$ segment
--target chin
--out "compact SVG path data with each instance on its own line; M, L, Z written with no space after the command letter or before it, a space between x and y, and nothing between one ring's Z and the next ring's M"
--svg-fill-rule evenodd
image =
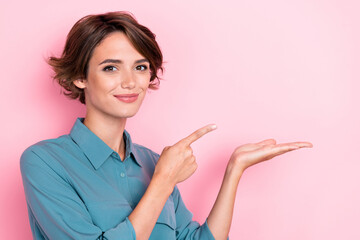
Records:
M120 116L120 118L130 118L136 115L136 113L134 114L125 114Z
M117 114L116 115L117 117L122 118L130 118L136 115L138 111L136 110L137 111L132 111L120 112Z

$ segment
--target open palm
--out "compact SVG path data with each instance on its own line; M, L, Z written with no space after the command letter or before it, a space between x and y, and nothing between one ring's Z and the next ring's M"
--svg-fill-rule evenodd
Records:
M306 147L312 147L312 144L308 142L296 142L276 144L276 141L273 139L269 139L256 143L251 143L242 145L236 148L233 153L231 157L230 162L239 168L243 171L247 168L258 163L274 158L276 156L283 154L287 152Z

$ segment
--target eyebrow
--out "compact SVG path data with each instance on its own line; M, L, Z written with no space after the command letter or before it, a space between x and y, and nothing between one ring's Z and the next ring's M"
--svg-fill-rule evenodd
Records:
M122 63L122 61L118 59L106 59L99 64L99 65L107 63ZM136 64L145 62L149 63L150 62L146 59L140 59L135 61Z

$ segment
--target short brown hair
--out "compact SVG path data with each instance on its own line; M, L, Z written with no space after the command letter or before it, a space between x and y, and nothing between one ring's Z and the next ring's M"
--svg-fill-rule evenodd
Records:
M88 15L77 21L68 34L65 46L61 57L58 58L53 56L49 58L48 62L52 67L55 73L54 78L65 90L64 94L73 99L79 98L80 102L85 104L85 97L84 90L79 88L74 85L73 81L80 78L87 79L87 74L89 61L95 48L103 39L111 33L116 31L120 31L124 33L139 53L149 60L151 75L149 88L157 89L159 82L158 71L163 71L163 58L162 53L155 39L155 34L150 31L147 27L140 25L132 15L127 12L120 11L116 12L110 12L102 14L92 15Z

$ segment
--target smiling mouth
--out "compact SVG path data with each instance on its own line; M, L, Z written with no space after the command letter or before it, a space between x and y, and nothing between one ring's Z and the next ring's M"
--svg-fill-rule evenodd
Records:
M139 95L138 93L134 94L128 94L114 95L117 99L123 102L127 103L131 103L136 101Z

